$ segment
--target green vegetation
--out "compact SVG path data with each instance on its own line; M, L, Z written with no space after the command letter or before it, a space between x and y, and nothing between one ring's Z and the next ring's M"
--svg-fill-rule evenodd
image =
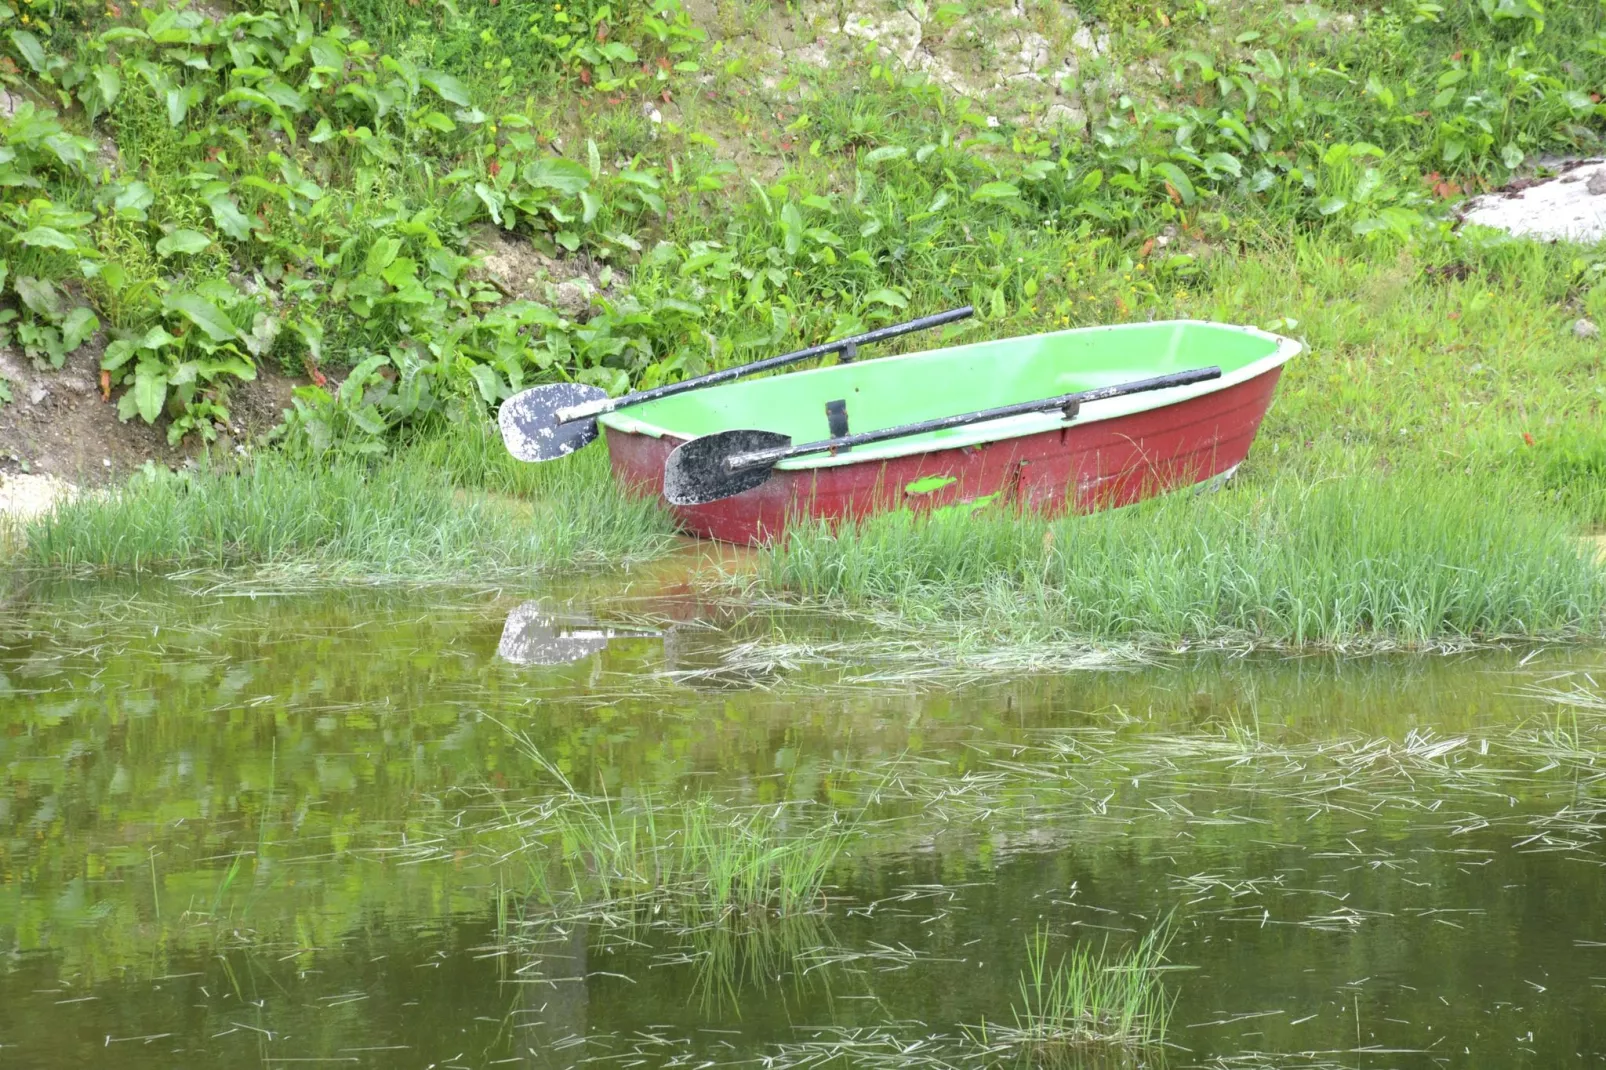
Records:
M654 503L626 497L605 477L606 455L594 451L572 465L538 470L512 462L493 430L474 423L422 439L385 460L333 457L320 463L270 451L242 464L174 473L154 467L104 496L82 495L24 529L21 563L55 570L164 571L238 566L287 567L324 579L360 576L408 578L526 574L558 568L612 566L655 555L669 544L668 524Z
M1171 1006L1161 979L1170 938L1169 924L1150 931L1132 948L1111 955L1107 944L1096 949L1086 942L1079 942L1070 953L1049 966L1049 932L1040 926L1026 942L1028 962L1020 980L1020 1003L1016 1005L1014 1029L997 1031L996 1038L1029 1050L1035 1064L1054 1064L1088 1046L1098 1044L1142 1046L1159 1045L1164 1039Z
M525 753L563 786L563 793L487 833L498 836L513 832L521 836L537 897L550 903L561 896L584 911L616 911L630 904L669 907L682 917L701 923L784 917L820 909L825 878L854 833L853 823L832 811L821 821L797 806L731 807L704 796L687 800L642 796L625 802L580 794L554 765L526 742Z
M145 479L32 528L26 557L44 566L163 567L302 561L390 572L543 567L650 553L666 530L661 516L605 490L599 449L547 470L511 466L480 430L480 414L529 383L568 377L622 392L968 300L981 315L948 337L978 337L1173 315L1255 323L1303 337L1309 350L1289 368L1239 493L1100 520L977 525L993 552L957 564L959 532L895 519L834 540L807 531L765 566L769 589L859 606L888 595L916 619L973 619L990 635L1382 646L1599 632L1600 580L1561 551L1564 525L1606 525L1606 365L1572 320L1606 317L1606 257L1591 249L1514 241L1454 223L1460 195L1497 186L1542 154L1597 152L1605 125L1606 38L1599 3L1190 3L1061 5L748 2L535 5L257 0L227 9L6 0L0 70L18 105L0 124L8 202L0 235L6 331L36 362L59 365L80 344L97 351L123 415L206 440L226 415L230 386L268 364L309 376L279 437L289 457L261 456L234 474ZM924 42L906 63L869 39L898 19ZM1489 484L1501 487L1499 518L1470 499ZM529 498L533 521L479 493ZM1408 533L1399 503L1419 504L1425 531ZM245 495L272 492L292 505L249 505ZM468 503L429 481L444 469Z
M864 611L887 607L915 627L936 622L1014 641L1082 638L1172 646L1186 644L1417 648L1475 640L1598 635L1606 624L1606 573L1588 560L1563 519L1537 509L1510 507L1512 494L1459 480L1398 473L1301 484L1286 478L1267 487L1235 487L1209 497L1182 492L1125 509L1055 520L998 512L882 516L834 533L819 528L794 530L788 542L763 552L758 588Z

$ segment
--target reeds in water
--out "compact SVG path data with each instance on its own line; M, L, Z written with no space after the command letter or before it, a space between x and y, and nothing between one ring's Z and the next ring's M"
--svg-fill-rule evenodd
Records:
M1028 963L1019 983L1020 1002L1016 1006L1014 1028L995 1031L994 1039L1025 1049L1039 1062L1059 1062L1092 1045L1151 1046L1162 1042L1172 1005L1161 979L1172 931L1167 924L1150 931L1136 946L1118 953L1081 943L1050 965L1049 933L1040 926L1027 941Z
M857 821L834 811L797 804L746 806L725 804L705 796L679 799L642 795L627 802L583 794L529 741L516 736L527 756L561 785L562 792L499 824L498 833L514 832L535 879L537 896L553 901L563 896L589 910L612 910L646 902L656 908L671 907L692 925L743 917L755 919L791 916L820 908L825 879L857 831Z

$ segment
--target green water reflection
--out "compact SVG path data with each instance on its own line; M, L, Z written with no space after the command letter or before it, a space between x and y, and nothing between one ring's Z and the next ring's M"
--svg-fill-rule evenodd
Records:
M26 1066L255 1066L308 1058L371 1066L605 1065L979 1065L999 1060L975 1042L980 1022L1009 1022L1027 934L1044 922L1064 939L1124 940L1175 914L1173 1048L1141 1057L1147 1065L1548 1066L1606 1061L1606 791L1596 767L1606 716L1550 702L1541 689L1588 687L1600 653L1568 650L1373 660L1189 658L1165 666L977 680L946 688L924 679L845 685L836 669L740 666L742 645L767 628L660 581L538 592L406 589L313 592L188 581L151 585L80 584L39 592L0 611L0 1064ZM499 807L554 790L513 734L538 747L580 790L610 795L706 793L743 803L878 801L865 834L832 875L831 905L818 916L733 933L561 915L525 899L518 868L489 864L506 845L476 827Z

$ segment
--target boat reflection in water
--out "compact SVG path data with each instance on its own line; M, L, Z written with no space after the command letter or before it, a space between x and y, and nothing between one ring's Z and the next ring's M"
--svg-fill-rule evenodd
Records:
M607 627L590 622L564 618L549 611L537 600L518 605L508 616L498 647L498 655L506 661L522 666L551 666L571 663L603 650L616 638L664 638L662 631Z

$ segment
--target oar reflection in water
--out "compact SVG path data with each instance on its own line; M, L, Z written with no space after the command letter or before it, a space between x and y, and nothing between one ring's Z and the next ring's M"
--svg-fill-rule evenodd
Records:
M777 666L765 663L753 665L741 664L741 643L732 651L728 643L711 647L696 642L692 637L706 630L679 622L661 630L617 628L557 615L536 600L517 606L507 618L497 652L500 658L518 666L553 666L569 664L606 649L614 639L659 639L662 643L666 677L697 691L727 691L769 687L782 677ZM732 664L730 654L738 655Z
M568 1070L583 1061L588 1025L588 968L587 925L583 918L565 922L538 922L525 934L533 953L517 973L527 995L524 1018L520 1023L520 1045L531 1058L524 1064L532 1070Z
M498 655L505 660L520 666L546 666L567 664L603 650L616 638L664 638L661 631L602 627L590 622L566 620L551 613L537 600L518 605L508 616L498 648Z

